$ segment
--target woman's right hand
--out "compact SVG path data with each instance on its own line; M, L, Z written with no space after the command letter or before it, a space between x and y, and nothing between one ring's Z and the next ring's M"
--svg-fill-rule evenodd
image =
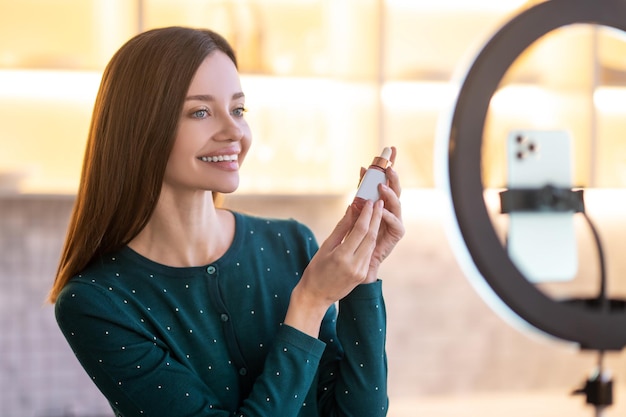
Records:
M322 244L305 270L301 279L292 292L289 306L284 323L300 330L314 337L318 337L321 322L327 310L332 304L348 295L354 288L365 280L370 266L371 257L375 247L383 212L383 200L375 202L368 201L360 212L351 205L330 235Z

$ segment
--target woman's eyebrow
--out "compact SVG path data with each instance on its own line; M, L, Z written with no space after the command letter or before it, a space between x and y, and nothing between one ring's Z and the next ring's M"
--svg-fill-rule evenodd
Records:
M215 101L215 100L214 96L206 94L198 94L200 95L195 95L187 96L185 100L187 101L191 101L193 100L210 102ZM239 99L245 97L244 93L242 92L238 92L238 93L233 94L232 99Z

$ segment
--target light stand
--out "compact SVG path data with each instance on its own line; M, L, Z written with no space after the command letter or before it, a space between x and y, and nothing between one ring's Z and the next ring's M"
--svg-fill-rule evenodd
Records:
M596 370L587 380L582 388L576 390L571 394L578 395L586 395L586 403L592 405L595 409L595 417L601 417L604 413L605 409L612 405L613 401L613 382L609 375L604 372L603 360L604 352L600 350L599 357L598 366Z
M524 188L510 189L500 192L501 213L506 214L513 212L561 212L582 213L590 226L597 247L600 266L600 289L597 297L590 299L577 299L569 300L570 303L585 303L595 308L611 310L609 305L611 301L606 295L606 272L603 249L599 234L590 218L586 215L583 194L583 190L575 190L557 187L548 184L541 188ZM585 395L587 404L594 406L596 417L601 417L605 409L613 404L613 382L609 375L604 370L604 350L599 350L598 355L598 364L594 373L588 378L583 387L572 392L576 395Z

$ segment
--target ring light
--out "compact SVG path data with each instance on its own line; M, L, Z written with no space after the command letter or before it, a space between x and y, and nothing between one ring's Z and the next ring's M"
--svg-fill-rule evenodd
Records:
M626 344L626 312L623 302L612 300L607 309L601 309L589 303L574 303L554 300L548 297L525 278L509 258L493 227L484 200L481 173L481 145L485 120L490 101L505 73L519 55L535 41L551 31L564 26L578 23L597 24L626 31L626 2L622 0L549 0L523 11L503 26L484 46L467 72L460 88L455 106L443 137L446 155L442 158L444 182L451 203L456 231L463 242L458 253L461 266L467 268L471 279L479 279L477 290L488 297L495 295L501 307L503 302L508 311L531 326L557 338L577 343L584 349L621 350Z

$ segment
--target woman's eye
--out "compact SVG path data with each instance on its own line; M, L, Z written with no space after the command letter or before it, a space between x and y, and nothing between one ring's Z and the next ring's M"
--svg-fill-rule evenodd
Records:
M201 110L197 110L192 113L192 117L201 119L207 117L208 115L208 110L204 109L199 109Z
M233 115L237 117L243 117L245 112L247 112L247 109L244 107L238 107L233 110Z

